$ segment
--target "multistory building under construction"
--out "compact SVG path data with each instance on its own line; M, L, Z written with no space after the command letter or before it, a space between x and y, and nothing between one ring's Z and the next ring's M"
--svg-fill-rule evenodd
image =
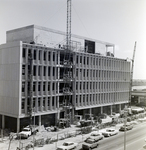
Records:
M72 38L69 50L67 48L65 41L65 33L63 32L50 29L34 25L29 26L7 31L6 42L5 44L0 45L0 120L2 128L12 128L19 131L21 127L29 124L30 116L34 119L35 115L35 124L48 126L56 124L58 119L68 117L72 122L75 115L81 115L85 118L85 114L93 114L95 117L102 113L112 114L112 112L120 112L129 101L130 70L130 62L124 59L116 58L114 53L115 49L115 45L107 42L104 42L72 34Z

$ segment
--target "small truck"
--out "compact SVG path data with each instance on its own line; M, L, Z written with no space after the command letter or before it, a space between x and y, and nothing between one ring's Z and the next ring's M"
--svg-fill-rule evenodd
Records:
M21 132L17 134L17 137L20 138L27 138L33 134L34 133L38 132L39 131L39 127L37 126L31 126L33 125L29 126L31 125L27 126L24 128L23 128Z

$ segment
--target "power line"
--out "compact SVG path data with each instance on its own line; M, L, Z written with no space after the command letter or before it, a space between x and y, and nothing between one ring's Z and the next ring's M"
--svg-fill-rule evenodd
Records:
M82 21L77 12L74 6L72 5L74 10L75 10L77 16L83 26L89 37L90 37L90 35Z
M51 17L50 15L50 18L45 21L44 24L44 25L49 21L57 14L59 13L61 9L62 9L66 6L66 2L65 4L61 5L62 6L58 9L57 10ZM38 33L39 34L34 37L34 41L38 40L37 39L40 35L41 31Z

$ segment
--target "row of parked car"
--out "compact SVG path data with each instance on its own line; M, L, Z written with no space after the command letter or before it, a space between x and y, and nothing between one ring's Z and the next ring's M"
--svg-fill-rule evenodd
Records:
M98 147L98 141L103 139L104 137L108 137L118 134L118 132L120 131L131 130L133 127L133 125L129 123L126 124L120 127L119 131L117 130L116 129L108 128L104 131L100 133L99 131L95 131L91 132L90 136L86 138L86 139L82 144L82 148L83 150L86 149L88 150ZM78 145L78 143L70 142L65 142L62 146L58 146L57 149L58 150L70 150L76 148Z

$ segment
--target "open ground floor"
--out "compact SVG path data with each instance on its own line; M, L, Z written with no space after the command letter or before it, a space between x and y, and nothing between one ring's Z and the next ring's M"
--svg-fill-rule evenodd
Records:
M105 106L96 107L92 108L80 108L74 109L72 108L66 111L60 110L59 109L57 113L46 114L44 115L38 113L34 114L33 115L31 121L29 116L21 118L16 118L4 115L0 115L0 128L5 129L9 129L12 131L18 132L24 127L30 124L30 121L33 125L34 124L39 126L44 125L45 127L49 126L53 126L57 125L59 119L62 118L68 118L71 122L71 124L74 120L75 115L82 116L82 119L87 119L86 116L92 114L93 116L97 116L101 114L113 115L111 114L114 113L118 113L122 110L123 110L125 106L128 103L124 103L122 104L117 104Z

